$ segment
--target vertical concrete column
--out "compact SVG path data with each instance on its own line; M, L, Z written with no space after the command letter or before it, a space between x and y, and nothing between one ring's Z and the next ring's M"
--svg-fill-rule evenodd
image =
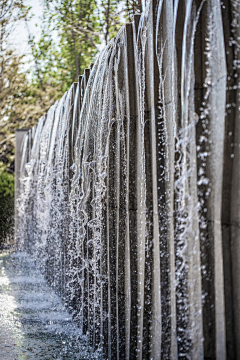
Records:
M84 334L89 332L90 321L89 316L90 315L89 310L90 305L89 300L90 300L89 295L90 284L89 281L89 269L88 264L89 250L88 241L90 238L89 232L89 228L90 227L86 226L86 236L82 246L83 246L82 253L84 266L83 267L83 288L84 292L83 297L83 330ZM90 74L90 69L85 69L83 76L79 76L79 117L81 112L83 101L84 94L87 86L88 81ZM90 219L91 207L90 203L91 199L91 195L87 205L87 210L88 222ZM74 131L76 132L75 136L77 136L78 128ZM79 127L79 120L78 125Z
M233 154L234 158L233 163L232 184L231 205L231 246L233 290L233 313L234 335L236 342L236 359L240 360L240 342L239 338L240 330L240 226L239 228L240 222L240 85L240 11L240 1L231 1L232 27L232 34L235 41L234 47L233 66L233 70L230 74L231 76L235 76L236 82L232 89L236 90L235 99L235 105L234 145L234 150Z
M146 185L145 162L145 145L144 141L145 119L145 65L144 63L145 59L146 43L145 41L141 42L141 33L138 37L138 29L135 25L133 28L134 37L134 53L135 67L136 89L136 167L136 195L137 215L136 220L137 242L136 248L137 262L137 297L136 301L137 313L137 332L136 357L138 360L142 360L143 356L143 351L144 303L144 295L145 291L144 287L145 283L145 249L146 227ZM146 24L142 24L143 27Z
M234 155L235 147L240 145L236 143L234 137L235 129L234 131L235 121L240 121L237 118L238 107L234 106L236 103L236 90L234 90L239 81L239 75L234 72L238 69L233 70L235 54L235 47L230 40L233 34L237 36L236 32L232 33L234 24L231 12L231 1L227 0L223 0L222 14L224 30L225 46L226 59L228 78L227 76L226 104L232 105L225 110L225 126L224 149L223 187L222 190L222 234L223 254L224 276L225 308L226 336L226 342L227 360L233 360L237 359L236 350L236 342L238 338L238 332L235 337L234 326L233 286L233 274L231 250L231 198L232 186L233 188L233 199L235 199L236 191L234 184L232 183L233 169L233 164L236 159Z
M119 49L120 55L120 59L115 59L115 70L116 102L116 125L114 129L115 131L115 154L114 175L115 179L114 184L114 203L115 211L114 209L115 221L115 238L116 260L116 292L115 296L116 302L116 356L117 354L116 360L119 360L120 352L120 331L121 311L123 308L120 309L120 304L119 300L121 291L121 277L120 250L120 242L122 239L120 233L120 183L123 179L120 178L121 168L122 164L120 152L121 120L121 112L119 94L118 82L119 78L123 76L121 72L122 68L121 64L119 64L121 61L121 49ZM118 70L116 68L116 62L118 62ZM124 354L121 355L124 356Z
M160 79L159 92L159 104L162 113L159 117L158 134L159 138L158 142L159 160L159 167L158 171L160 192L158 192L159 202L159 213L161 228L164 229L160 234L161 242L161 249L166 255L161 258L162 264L161 268L162 298L162 312L164 312L166 317L162 318L163 324L162 343L170 342L170 346L163 347L163 352L164 356L174 359L178 357L177 341L176 304L175 258L174 219L174 200L175 146L177 107L178 103L177 88L177 74L175 40L175 34L176 20L172 1L163 1L162 6L159 2L157 25L157 55ZM180 30L177 34L181 34ZM167 272L165 267L168 268Z
M68 176L66 176L66 187L65 204L67 204L65 218L63 235L63 242L62 246L64 259L63 260L63 277L65 298L69 305L71 305L69 299L70 290L68 285L70 280L69 271L70 267L72 266L69 260L69 255L71 251L71 246L69 242L70 238L70 233L69 229L70 217L71 216L70 211L69 203L71 190L71 184L73 173L71 170L71 167L73 163L74 151L74 145L73 132L74 124L73 120L74 116L74 103L77 87L77 83L73 83L70 90L71 94L71 97L69 106L70 110L69 115L69 126L66 144L67 144L68 148L67 155L68 153Z
M117 359L117 326L116 293L117 292L116 285L116 235L116 213L117 209L116 204L116 197L115 188L117 180L115 169L116 171L116 136L117 132L116 129L117 125L115 120L112 126L109 139L108 165L107 182L107 251L108 285L108 358L113 359L111 358ZM110 62L110 72L107 86L109 87L110 97L108 115L112 114L112 109L115 104L115 100L113 97L113 92L112 88L113 86L112 71L113 73L112 63L113 59L111 55Z
M220 1L208 1L203 4L198 23L194 50L195 80L195 110L199 116L199 120L196 125L196 139L198 151L198 178L198 194L200 207L199 211L200 221L200 235L202 278L202 287L205 298L202 304L203 316L204 357L226 359L225 344L225 317L223 271L222 238L221 224L223 160L225 121L226 70L225 53L221 8ZM201 5L201 1L195 1L197 8Z
M149 214L152 225L151 235L148 237L151 244L151 259L150 263L151 279L151 319L149 337L150 346L149 350L152 358L157 359L161 357L161 336L162 328L161 305L160 272L160 245L158 199L158 161L157 148L158 136L157 127L159 111L158 109L159 87L159 71L157 61L155 44L156 46L156 15L157 1L152 1L150 4L148 16L148 26L147 30L148 38L146 52L146 110L149 114L150 128L149 126L150 140L150 148L145 150L150 152L150 166L151 178L147 185L147 190L149 201L149 209L146 211L152 210L152 215Z
M14 201L15 205L15 245L18 249L19 244L18 231L19 222L18 213L18 202L20 187L20 172L22 156L22 143L24 136L28 133L29 129L18 129L15 134L16 138L15 143L15 166L14 164L15 170L15 197Z
M126 40L124 50L124 60L125 64L124 68L125 76L126 119L125 130L126 137L125 141L126 151L126 183L125 204L126 208L125 227L125 356L126 360L129 360L131 355L131 336L134 337L130 327L136 322L136 307L135 300L137 296L136 291L136 276L137 276L135 268L136 262L135 256L131 256L136 245L135 223L136 219L135 180L135 159L136 139L135 134L136 130L135 103L136 90L135 81L134 53L133 46L133 28L132 24L126 24L125 33L126 31Z
M116 100L116 114L115 157L115 225L116 247L116 319L117 341L117 359L125 359L126 351L126 336L125 327L126 321L125 317L126 313L126 296L125 291L129 292L125 285L126 281L125 277L126 273L126 264L128 264L125 257L126 253L126 237L127 225L129 225L127 221L128 212L126 198L128 189L127 185L129 180L127 177L127 171L129 156L126 145L127 128L130 120L126 113L127 104L129 100L126 97L127 92L126 88L127 84L126 71L126 49L128 46L126 34L126 27L123 27L117 42L117 49L114 62L115 88Z
M214 275L215 297L215 306L216 356L217 360L226 360L225 328L224 284L223 281L223 266L222 243L221 218L222 185L223 165L223 150L224 142L225 120L226 88L226 78L227 74L226 69L225 52L221 11L221 6L218 0L213 0L208 2L207 7L208 21L207 34L210 39L211 53L212 57L209 62L209 68L211 72L211 87L208 100L209 104L209 149L210 151L207 164L209 178L211 185L211 190L208 202L208 208L209 234L213 241L212 245L214 254ZM211 29L214 25L214 31Z
M189 331L184 335L184 340L179 341L179 346L187 346L184 344L191 343L190 357L193 359L199 360L204 358L203 346L202 305L201 270L200 249L199 223L198 206L197 171L196 126L197 117L195 113L195 96L194 91L195 85L194 62L194 46L196 26L198 19L198 15L201 9L201 5L197 6L194 3L186 1L184 5L184 9L185 15L182 19L184 23L178 24L183 28L182 39L182 49L179 49L181 64L179 71L179 88L181 96L179 116L179 125L177 151L178 149L181 160L175 162L181 166L176 166L178 172L175 184L181 182L176 186L177 232L178 230L177 239L180 241L175 252L183 256L183 268L178 280L180 285L177 289L178 292L182 290L181 300L186 303L188 308L188 313L183 320ZM182 316L181 309L179 306L178 327L178 333L181 334L181 329ZM185 242L185 250L181 251L181 245ZM183 225L184 232L181 234L181 225ZM184 217L190 219L185 222ZM188 283L184 287L184 281Z
M86 91L87 85L89 79L90 73L90 69L86 68L84 71L84 75L83 80L84 78L84 83L83 88L84 86L84 92Z

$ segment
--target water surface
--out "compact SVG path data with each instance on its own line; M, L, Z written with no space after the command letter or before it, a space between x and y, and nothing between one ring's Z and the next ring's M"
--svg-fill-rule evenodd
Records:
M97 355L93 353L87 343L86 338L83 337L79 329L73 321L71 315L67 312L60 299L47 285L42 275L36 268L33 262L26 253L19 253L8 255L0 254L0 360L14 360L27 359L35 360L40 359L49 360L56 359L61 360L96 359Z

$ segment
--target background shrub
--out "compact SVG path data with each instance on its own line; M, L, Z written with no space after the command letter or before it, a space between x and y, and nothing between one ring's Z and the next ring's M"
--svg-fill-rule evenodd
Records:
M13 239L14 235L14 175L9 173L3 170L0 174L0 245L5 244Z

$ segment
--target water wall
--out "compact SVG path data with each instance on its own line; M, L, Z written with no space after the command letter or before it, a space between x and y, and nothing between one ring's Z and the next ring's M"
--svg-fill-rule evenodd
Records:
M60 100L39 121L38 125L32 129L18 134L18 160L15 165L19 175L16 192L16 242L18 247L29 252L49 283L61 297L74 316L75 320L101 358L108 359L218 359L240 359L240 180L240 26L240 0L212 0L154 0L148 4L142 16L134 16L133 23L124 25L118 34L98 56L92 69L88 69Z

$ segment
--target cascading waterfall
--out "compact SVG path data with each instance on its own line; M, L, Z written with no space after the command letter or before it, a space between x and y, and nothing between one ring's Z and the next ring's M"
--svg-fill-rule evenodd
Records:
M225 1L215 0L189 0L183 1L155 0L149 2L141 16L134 16L133 23L124 25L118 34L98 56L92 70L88 69L60 100L39 121L37 127L26 132L20 149L19 184L16 188L16 242L18 247L29 252L49 283L62 298L81 330L101 357L107 359L240 359L240 349L236 338L240 327L239 276L233 275L239 268L238 226L239 172L239 36L240 0ZM233 132L236 138L230 141Z

